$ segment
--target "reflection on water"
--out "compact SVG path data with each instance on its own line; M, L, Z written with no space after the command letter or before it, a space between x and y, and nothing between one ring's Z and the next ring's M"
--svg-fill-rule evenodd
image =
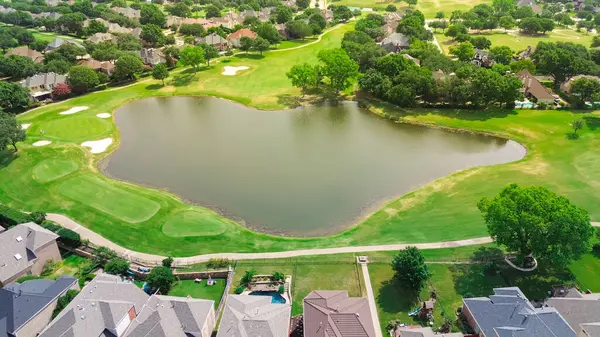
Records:
M109 157L106 169L108 174L121 179L166 189L188 200L222 210L252 226L275 233L289 233L299 235L315 235L338 231L372 205L387 198L405 193L425 183L465 168L514 161L523 157L526 151L516 143L493 137L452 132L419 126L399 124L378 117L349 102L333 106L322 106L275 112L259 111L217 98L197 98L178 97L146 99L129 103L118 110L115 119L121 133L121 147Z

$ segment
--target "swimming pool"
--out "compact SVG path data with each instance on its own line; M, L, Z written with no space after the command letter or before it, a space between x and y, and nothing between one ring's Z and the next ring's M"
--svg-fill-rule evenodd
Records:
M282 297L278 292L274 291L256 291L249 293L249 295L254 296L270 296L271 298L271 303L274 304L285 304L286 302L285 298Z

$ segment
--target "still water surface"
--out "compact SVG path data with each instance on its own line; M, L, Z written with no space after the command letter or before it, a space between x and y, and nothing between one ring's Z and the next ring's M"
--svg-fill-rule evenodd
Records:
M255 229L272 233L299 235L317 235L337 232L383 201L410 191L430 181L469 167L502 163L518 160L525 155L525 149L515 142L487 136L448 132L443 130L411 125L397 124L374 115L349 102L334 106L317 106L286 111L260 111L224 100L210 97L198 98L176 97L172 98L151 98L132 102L118 109L114 117L121 134L121 146L104 162L106 174L121 179L168 190L190 201L219 210Z

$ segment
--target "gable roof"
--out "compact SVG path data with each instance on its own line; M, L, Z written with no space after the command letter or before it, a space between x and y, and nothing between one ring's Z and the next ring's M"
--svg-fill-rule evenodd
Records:
M291 308L290 304L272 304L270 296L229 295L223 313L217 335L217 337L252 337L256 336L267 337L288 337Z
M582 294L573 288L569 293L570 295L563 297L552 297L547 300L545 304L557 310L564 318L574 331L578 331L585 325L589 330L594 331L598 330L600 333L600 294Z
M80 48L84 48L84 46L77 42L72 40L66 40L59 37L57 37L50 42L46 48L46 51L51 51L60 47L61 45L66 44L71 44L76 46Z
M66 77L67 76L51 72L49 73L39 73L35 75L29 77L21 81L19 85L30 88L41 86L46 86L53 85L59 83L66 83Z
M12 284L0 290L0 320L5 321L0 326L0 336L6 336L8 333L13 334L31 319L35 318L40 311L61 296L77 282L77 279L67 276L63 276L56 280L47 280L43 279L27 281L21 284Z
M386 37L382 42L382 46L388 45L392 45L396 47L410 47L410 41L407 36L401 33L394 33Z
M208 300L166 296L152 295L148 301L127 331L125 337L185 337L189 336L208 337L210 336L202 336L202 331L205 324L213 312L214 301Z
M98 32L100 33L96 33L89 37L86 41L93 42L91 43L96 43L115 40L116 37L110 33L102 33Z
M523 337L529 336L544 337L575 337L575 333L560 314L554 308L544 307L535 309L518 287L514 287L494 288L494 296L462 299L464 304L481 330L481 336L490 337L500 336Z
M197 39L195 40L199 43L205 43L211 45L223 44L227 44L228 41L219 35L215 33L212 33L208 35Z
M20 224L6 231L0 233L0 262L0 281L2 283L29 268L37 257L36 252L39 248L56 241L58 235L34 223L28 223L24 224Z
M523 84L523 88L526 94L530 94L538 100L554 100L554 98L548 89L545 88L526 68L516 73L521 80Z
M125 317L132 308L138 314L150 296L132 283L122 282L120 277L106 274L99 274L87 285L81 291L72 301L38 336L43 337L94 336L113 336L117 326L121 319Z
M78 63L78 65L85 66L92 69L97 70L105 70L110 72L111 71L115 68L114 64L108 61L100 61L93 59L89 59L87 60L83 60Z
M22 46L10 50L6 52L5 56L16 55L27 57L34 61L34 62L38 63L42 62L43 58L44 58L43 54L26 46Z
M311 292L304 300L304 329L305 337L371 337L376 336L372 318L367 299L359 297L349 297L347 291L324 291L320 290Z
M243 37L256 38L256 33L251 30L247 28L244 28L230 34L227 36L227 40L234 39L239 39Z

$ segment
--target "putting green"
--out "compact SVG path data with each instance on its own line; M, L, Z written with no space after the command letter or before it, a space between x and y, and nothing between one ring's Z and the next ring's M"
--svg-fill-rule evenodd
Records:
M188 211L179 212L169 217L162 226L162 232L166 235L172 237L201 236L214 236L222 234L226 229L226 225L215 216L213 212L207 211L192 210Z
M102 119L95 116L81 116L67 115L50 120L35 124L30 127L29 134L38 135L43 131L44 137L53 138L58 138L62 140L70 140L74 141L87 140L99 138L110 133L114 129L110 120Z
M158 212L160 205L154 201L114 186L106 181L94 176L80 176L66 180L60 185L59 190L60 194L73 200L89 206L123 221L131 223L137 223L148 220Z
M79 168L79 165L75 162L71 160L60 160L48 159L50 160L45 160L36 165L33 170L33 178L37 181L43 184L50 182L63 177L75 171Z

